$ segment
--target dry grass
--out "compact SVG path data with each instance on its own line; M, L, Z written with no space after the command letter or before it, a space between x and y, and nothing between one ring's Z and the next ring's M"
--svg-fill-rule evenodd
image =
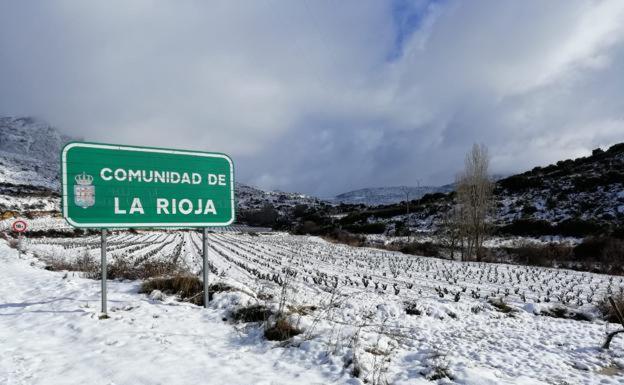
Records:
M122 279L135 280L170 275L180 275L182 272L178 265L171 261L165 261L157 260L147 261L137 266L135 266L122 258L115 258L107 264L107 279ZM89 254L85 253L80 257L72 261L56 258L42 258L46 264L45 270L54 271L77 271L82 272L84 277L94 279L101 279L101 263Z
M421 310L416 302L406 302L404 305L405 310L406 314L410 315L414 315L418 316L422 314L422 310Z
M62 259L46 259L45 261L46 265L44 269L52 271L77 271L82 272L85 277L88 278L98 279L101 277L100 272L100 264L96 262L94 258L87 253L86 253L75 260L70 262Z
M590 321L592 320L590 316L584 313L576 311L575 310L566 308L562 306L556 306L549 309L544 309L540 311L540 315L549 317L567 319L571 319L581 321Z
M133 266L124 259L120 258L112 261L109 265L107 275L111 279L127 279L131 280L144 279L168 275L178 275L183 273L178 265L174 262L169 260L165 261L157 260L152 260L144 262L138 266Z
M196 276L187 274L178 274L173 276L152 278L143 282L139 291L141 293L149 294L156 289L168 295L177 295L183 301L202 306L204 305L203 286L203 281ZM223 292L237 291L237 289L229 285L219 282L209 285L208 291L209 297L209 301L211 301L214 293Z
M445 379L453 380L453 377L447 364L438 364L436 365L435 365L431 368L431 372L427 375L426 376L427 379L431 381L435 381Z
M294 336L301 334L301 330L292 325L286 318L279 318L272 326L265 329L264 335L267 340L276 341L283 341L289 339Z
M609 322L616 323L620 322L617 317L616 313L608 299L608 296L604 298L597 304L598 308L602 314L604 319ZM624 294L617 295L611 296L621 312L624 312Z
M203 305L203 295L199 295L203 293L203 283L198 277L189 275L177 275L170 277L153 278L143 282L138 293L144 293L148 294L156 290L158 290L166 294L179 296L182 301L190 302L199 305Z
M380 349L379 347L366 347L368 348L364 348L364 351L370 354L377 356L388 356L390 355L390 351Z
M516 312L516 310L507 304L506 304L502 298L497 298L499 299L492 299L488 300L488 303L498 310L500 312L507 314L511 314Z
M266 322L273 314L270 309L262 305L251 305L253 306L244 307L237 310L232 314L234 320L241 322Z
M294 314L298 314L303 316L312 314L313 312L317 310L317 307L313 305L303 305L299 306L288 306L288 309L289 313Z

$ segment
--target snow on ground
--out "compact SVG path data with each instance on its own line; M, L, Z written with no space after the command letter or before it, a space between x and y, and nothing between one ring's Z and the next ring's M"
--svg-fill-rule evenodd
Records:
M167 302L153 301L145 296L136 294L138 282L109 282L110 319L99 320L99 282L78 277L72 273L66 274L46 271L30 263L37 263L30 258L19 259L15 250L9 249L4 241L0 242L0 384L14 385L26 384L294 384L346 383L348 379L343 372L306 360L306 351L280 348L261 340L257 332L244 333L222 320L224 310L216 308L205 310L196 306L173 301Z
M556 236L526 237L515 236L497 237L489 237L485 242L484 246L489 248L508 247L512 248L522 246L529 244L538 245L544 245L552 243L574 246L582 242L583 238ZM386 245L394 243L398 244L403 243L416 242L421 243L430 242L435 243L439 242L439 237L425 234L418 234L410 236L389 236L381 234L366 234L365 239L372 244L381 244Z
M0 220L0 231L10 231L12 223L17 220L22 220L28 223L28 231L54 230L70 232L74 232L74 228L69 225L63 218L59 217L45 216L30 219L21 217L13 218L9 218L4 220Z
M41 211L51 211L58 210L60 203L60 198L41 197L31 196L20 196L6 195L0 193L0 206L8 210L25 211L29 209Z
M14 384L23 376L51 373L61 379L64 373L73 373L72 365L95 377L112 377L110 383L125 384L162 382L167 384L212 379L210 372L226 375L227 383L297 383L446 384L624 384L624 339L616 337L610 351L600 350L606 331L616 327L595 318L595 303L607 293L624 293L623 278L583 272L501 264L458 262L404 255L400 253L328 243L320 238L274 233L269 234L215 233L209 237L211 272L245 292L218 294L209 311L168 299L160 303L137 293L138 282L111 281L109 287L112 320L97 321L99 282L41 270L46 261L58 259L74 260L86 254L98 258L98 237L28 239L25 243L28 260L16 260L16 253L0 241L0 276L5 283L0 288L0 343L10 346L10 353L0 353L0 373L8 372ZM197 231L178 232L111 233L108 252L112 258L125 258L136 265L151 259L179 261L192 273L199 274L201 237ZM259 327L223 322L229 310L251 303L262 303L274 308L285 297L290 321L304 331L284 345L263 342ZM539 312L559 306L594 319L590 321L546 317ZM503 299L511 311L502 313L490 301ZM54 383L38 378L20 383ZM64 359L60 352L68 351L71 355ZM47 356L47 348L56 353Z

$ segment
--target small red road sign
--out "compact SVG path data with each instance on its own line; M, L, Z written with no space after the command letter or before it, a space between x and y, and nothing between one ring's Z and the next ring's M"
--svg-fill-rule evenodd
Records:
M28 227L26 222L22 220L17 220L12 223L12 230L16 232L21 233L26 231Z

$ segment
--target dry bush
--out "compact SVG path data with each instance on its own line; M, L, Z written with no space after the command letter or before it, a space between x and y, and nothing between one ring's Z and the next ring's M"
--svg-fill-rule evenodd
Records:
M266 292L261 292L257 294L257 298L260 300L267 301L274 299L274 295L272 293Z
M494 307L500 312L507 314L511 314L516 312L516 310L504 302L505 301L501 298L495 299L497 298L493 298L488 300L488 303Z
M447 379L452 381L454 378L450 369L449 368L449 364L445 357L445 355L437 352L435 352L432 356L426 359L425 362L426 368L419 373L430 381L434 381Z
M544 245L529 243L527 242L516 248L510 248L506 250L516 262L536 266L553 266L557 262L571 261L573 254L573 248L566 245L551 243Z
M171 261L151 260L135 266L122 258L115 258L107 264L107 279L126 279L130 280L145 279L162 276L173 275L179 275L183 273L177 264ZM53 271L78 271L84 273L84 277L94 279L101 279L101 263L87 252L75 260L70 261L58 258L42 258L46 264L45 270Z
M196 276L185 274L178 274L173 276L152 278L143 282L138 292L148 294L155 290L158 290L168 295L177 295L183 301L192 303L200 306L204 306L203 285L203 281ZM211 301L215 292L226 292L237 291L238 289L224 283L219 282L208 285L209 301Z
M240 308L233 312L232 316L235 321L246 322L244 323L253 322L265 322L273 315L272 311L263 305L254 305L246 307Z
M334 243L338 243L356 247L361 247L366 245L366 238L360 235L355 235L349 232L342 230L338 229L334 229L332 232L322 237L324 239L329 242Z
M400 251L406 254L410 254L415 255L431 257L440 257L440 251L439 247L435 244L431 242L411 242L413 243L408 243L400 247Z
M472 313L477 314L478 314L484 311L485 309L483 305L479 304L472 306L470 309Z
M275 323L270 327L266 328L264 333L266 340L277 341L283 341L289 339L294 336L301 334L301 330L292 325L287 319L282 317L282 318L277 319Z
M209 284L209 285L208 291L209 289L209 295L210 293L223 292L227 292L238 291L240 290L232 286L222 282L215 282L217 283Z
M137 266L134 266L125 259L121 258L117 258L107 265L107 277L111 279L127 279L131 280L144 279L148 279L154 277L174 275L182 275L183 273L177 263L170 260L152 260L146 261Z
M44 268L45 270L54 271L66 271L64 270L73 271L81 271L75 267L75 264L62 259L46 259L45 262L46 264Z
M289 313L294 314L305 315L309 315L311 314L318 309L316 306L312 305L301 305L299 306L288 306L288 309Z
M453 377L449 368L448 364L442 363L443 364L438 364L431 367L431 371L426 377L428 380L433 381L446 379L453 380Z
M418 308L418 304L414 301L410 302L406 302L404 305L405 310L406 314L410 315L414 315L418 316L422 314L422 310Z
M616 273L622 269L621 267L624 263L624 241L610 237L590 237L585 239L582 243L576 246L574 252L576 258L581 260L598 261L614 270L613 272Z
M581 321L592 321L591 317L585 313L566 308L562 306L556 306L549 309L544 309L540 311L540 315L545 316L556 318L569 319Z
M197 305L203 305L203 292L203 283L198 277L189 275L176 275L171 277L153 278L143 282L138 292L148 294L155 290L158 290L169 295L177 295L184 301L193 303Z
M588 237L581 243L573 247L565 244L550 243L544 245L525 242L516 247L507 247L497 248L493 250L498 255L511 260L516 263L527 265L553 267L565 267L573 269L613 275L624 275L624 241L609 237Z
M608 296L598 302L597 306L602 315L604 320L613 323L619 323L615 310L608 299ZM617 305L621 312L624 312L624 294L620 294L611 296L615 303Z
M382 245L376 245L375 247L386 250L393 251L398 251L407 254L422 256L433 257L441 257L441 248L436 244L432 242L428 241L426 242L395 242Z
M84 253L83 255L75 260L71 261L55 258L49 258L44 260L46 264L45 269L51 271L77 271L82 272L84 277L94 279L98 279L101 277L100 270L100 264L88 253Z

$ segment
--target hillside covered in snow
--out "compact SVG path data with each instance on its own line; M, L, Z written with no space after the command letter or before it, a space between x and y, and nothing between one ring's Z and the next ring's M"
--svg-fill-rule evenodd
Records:
M365 188L351 191L337 195L333 199L334 202L349 204L361 204L369 206L387 205L401 202L407 200L419 199L426 194L439 193L448 193L454 190L453 184L448 184L441 186L422 186L418 187L408 186L386 187Z
M7 211L37 215L42 212L60 212L60 152L64 144L73 140L58 129L40 120L30 117L0 117L0 214ZM269 205L282 212L298 205L317 206L321 200L303 194L274 191L265 191L236 182L235 191L238 211L257 210Z
M64 135L56 128L46 123L31 117L0 117L0 183L5 184L38 186L53 190L58 190L60 184L59 173L60 151L63 145L72 139L68 136Z
M500 180L496 186L496 191L498 210L498 220L503 223L510 223L516 220L532 220L537 225L557 224L569 221L583 221L592 223L597 226L620 225L624 222L624 143L611 146L608 150L596 149L590 156L565 160L543 167L537 167L529 171Z
M551 165L535 168L529 171L494 181L494 207L491 217L495 232L503 235L526 236L558 235L578 237L618 232L624 224L624 150L624 144L616 144L606 150L596 149L590 156L560 161ZM340 226L357 230L378 232L393 231L399 227L408 227L415 231L424 232L435 231L443 225L445 214L455 202L454 192L446 193L434 192L410 201L409 206L404 202L372 207L346 207L339 221Z
M597 149L589 156L576 159L569 159L497 180L495 184L495 209L492 219L498 233L510 235L540 236L546 235L582 236L618 231L624 221L624 144L617 144L605 150ZM430 232L439 228L445 213L454 201L453 185L434 187L386 187L362 189L338 195L333 201L326 201L302 194L263 190L237 183L235 189L239 221L286 229L305 228L305 233L324 233L338 227L356 232L394 233L401 228ZM30 117L1 117L0 122L0 214L5 215L12 213L34 216L58 213L60 208L59 155L62 146L71 139L49 124ZM407 196L410 200L408 208L405 202Z

